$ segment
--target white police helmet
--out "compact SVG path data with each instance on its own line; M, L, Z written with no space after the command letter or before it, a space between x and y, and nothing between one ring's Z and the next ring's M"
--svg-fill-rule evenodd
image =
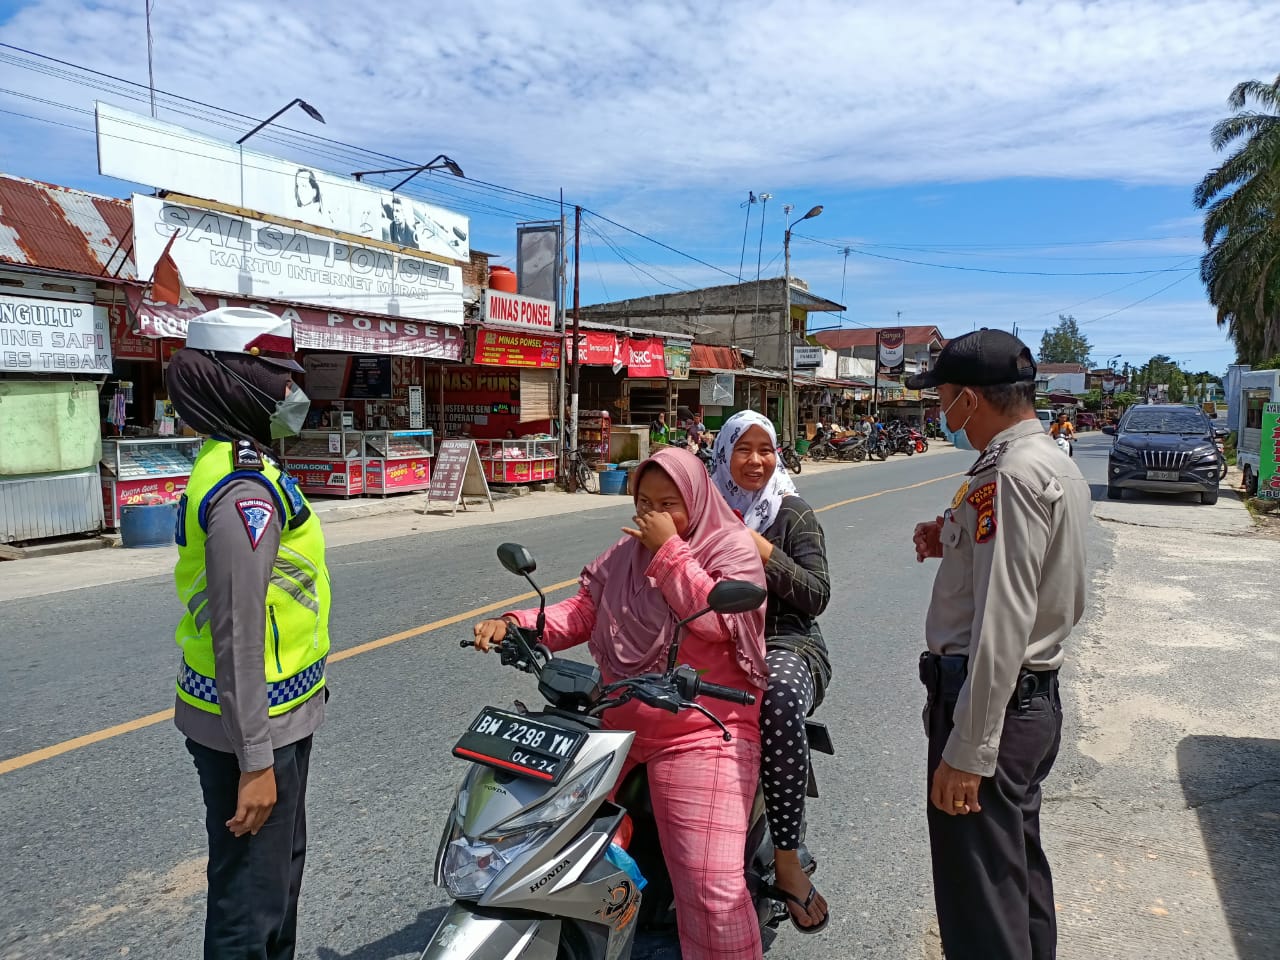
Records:
M278 367L297 372L304 370L292 357L294 350L292 323L265 310L239 307L222 307L202 314L189 321L186 346L193 349L250 355Z

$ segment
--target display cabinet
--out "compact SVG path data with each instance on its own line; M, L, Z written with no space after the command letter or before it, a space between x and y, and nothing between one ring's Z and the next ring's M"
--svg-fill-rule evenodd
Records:
M486 478L491 483L510 484L544 482L554 480L556 476L560 441L551 437L495 440L475 440L476 445Z
M579 451L584 459L592 464L609 462L611 446L611 417L607 411L581 411L579 414L577 438Z
M431 462L435 452L433 430L386 430L365 432L364 478L366 492L384 495L396 492L407 492L426 489L430 486Z
M185 491L197 455L204 442L203 438L160 437L156 438L111 438L102 440L101 476L105 525L110 528L118 528L120 508L127 505L158 503L177 501Z
M349 497L363 493L365 488L364 469L365 433L355 431L303 430L299 436L281 441L281 457L285 469L296 478L303 492L312 495Z

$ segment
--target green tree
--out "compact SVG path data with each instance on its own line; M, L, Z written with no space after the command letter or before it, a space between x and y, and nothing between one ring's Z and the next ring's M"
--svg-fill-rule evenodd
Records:
M1217 325L1227 328L1241 362L1255 363L1280 351L1280 75L1273 84L1252 80L1238 84L1227 101L1236 114L1215 124L1210 138L1216 152L1235 148L1222 164L1207 174L1193 193L1196 207L1206 210L1203 235L1207 251L1201 261L1200 272L1211 302L1217 310Z
M1039 363L1076 363L1089 367L1091 346L1087 338L1080 331L1077 322L1073 316L1060 314L1055 327L1043 333L1039 354Z

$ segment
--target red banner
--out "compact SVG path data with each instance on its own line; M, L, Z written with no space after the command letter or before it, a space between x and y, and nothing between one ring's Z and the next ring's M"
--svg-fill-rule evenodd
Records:
M554 338L487 330L477 331L474 363L481 365L526 368L558 368L560 364L561 340Z
M197 294L206 310L225 306L252 307L266 310L293 323L295 348L352 353L400 355L457 361L463 358L463 332L458 328L393 317L368 317L306 307L254 302L236 298L221 298L206 294ZM144 298L140 290L131 289L128 295L129 307L136 317L138 333L148 337L169 337L185 339L187 322L202 311L194 308L152 303Z
M133 333L130 327L128 313L123 303L107 306L110 332L110 340L113 358L120 360L130 360L153 361L157 360L157 345L155 340Z
M621 345L618 337L611 333L593 331L580 334L578 341L579 365L610 366L617 364L624 365L620 355Z
M625 352L628 378L665 378L667 374L665 363L665 354L664 341L660 338L655 337L646 339L627 339L625 343Z

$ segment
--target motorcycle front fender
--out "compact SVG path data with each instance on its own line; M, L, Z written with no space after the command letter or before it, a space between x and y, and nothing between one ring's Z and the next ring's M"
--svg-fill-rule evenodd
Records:
M556 960L561 934L561 921L555 918L513 913L499 910L485 910L455 902L450 907L419 960Z

